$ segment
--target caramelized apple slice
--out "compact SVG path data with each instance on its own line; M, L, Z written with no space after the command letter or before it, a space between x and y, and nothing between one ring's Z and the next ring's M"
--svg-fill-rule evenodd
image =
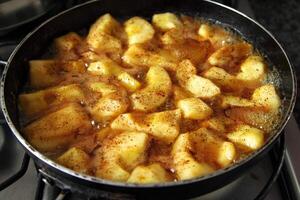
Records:
M142 132L124 132L117 135L111 139L105 140L100 148L96 153L95 161L96 169L96 176L107 179L117 181L126 181L130 175L129 171L135 168L139 164L144 162L146 157L146 151L149 142L149 138L147 134Z
M65 166L73 170L79 172L86 173L88 172L90 157L89 159L89 155L79 148L74 147L72 148L71 148L60 156L60 157L57 158L57 162L60 164Z
M29 62L29 70L30 82L30 86L37 89L44 88L55 85L56 84L61 80L61 78L59 74L59 69L55 61L53 60L32 60L30 61Z
M41 90L36 92L24 94L20 94L19 97L19 104L20 108L24 113L25 115L30 116L31 116L45 110L49 108L49 106L52 106L67 102L78 102L78 103L84 100L85 98L84 94L82 90L78 84L70 84L72 85L61 86L50 88L45 90Z
M183 26L181 22L178 18L177 16L172 13L166 12L167 13L154 14L152 18L152 23L159 29L163 31L166 31L171 29L175 29L182 28L182 26Z
M229 72L235 72L239 70L239 64L245 59L252 53L252 48L251 44L239 42L241 43L230 44L232 45L227 45L217 50L208 58L208 62L210 65L222 68Z
M233 142L241 146L249 151L257 150L258 149L263 146L264 142L264 132L259 129L246 125L238 125L234 131L227 134L228 139Z
M132 18L131 18L124 23L125 29L126 34L127 32L128 38L128 44L131 45L141 43L151 40L155 32L151 24L142 18L138 17L134 17Z
M189 139L189 135L190 134L186 133L184 134L180 134L175 142L173 146L172 153L174 166L178 180L184 180L193 178L205 175L212 172L213 168L207 164L205 163L200 163L195 160L189 151L190 147L191 149L191 144Z
M151 67L148 72L146 76L146 87L134 93L130 96L130 99L132 103L132 106L134 110L143 111L149 111L154 109L161 105L165 102L168 97L168 96L171 91L171 83L172 85L170 78L168 74L163 68L159 67Z
M197 119L202 120L209 117L213 112L211 108L201 100L197 98L189 98L185 99L178 101L177 106L182 110L184 118L193 119Z
M149 67L153 66L162 67L168 70L175 71L177 65L173 61L162 55L156 52L150 51L147 50L138 45L131 45L124 54L122 58L124 62L125 63L130 66L135 67L137 66L142 67Z
M157 183L166 182L171 180L167 173L167 172L159 163L155 163L148 166L139 166L134 169L131 174L127 182L134 183L146 184L153 183Z
M86 112L78 104L72 103L59 110L49 114L33 122L25 127L23 131L25 136L30 143L40 151L54 151L69 144L72 140L73 141L77 134L87 134L91 128L91 124L88 116Z
M99 99L96 103L91 109L91 114L93 118L99 121L104 121L112 119L125 112L129 106L129 101L127 97L118 93L111 93Z
M203 160L207 162L212 164L217 165L220 167L225 167L231 164L234 160L236 156L236 151L234 146L233 143L224 140L217 136L211 131L205 128L201 128L196 131L190 133L190 138L194 148L195 154L198 158L199 160Z
M127 113L119 115L111 124L111 128L119 130L138 131L142 131L150 134L159 140L167 143L171 143L175 140L179 133L179 121L181 117L181 112L178 108L177 110L173 110L154 113L151 114Z

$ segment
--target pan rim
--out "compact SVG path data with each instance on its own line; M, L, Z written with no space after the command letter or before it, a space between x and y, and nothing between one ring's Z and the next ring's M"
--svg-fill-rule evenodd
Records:
M92 176L79 173L63 166L53 161L41 153L28 143L14 125L6 109L6 106L4 92L7 72L11 62L18 51L29 37L39 30L39 29L58 17L68 12L98 1L99 0L92 0L76 6L75 6L60 13L48 19L32 31L28 33L24 39L18 45L10 56L3 72L1 80L1 105L7 124L20 144L21 143L25 150L35 157L52 168L72 177L95 184L103 184L108 186L138 189L147 189L160 188L175 187L199 182L222 175L244 165L261 154L278 139L291 116L296 100L296 94L297 92L296 87L297 83L295 74L295 70L289 59L289 58L281 44L277 40L272 33L259 23L245 14L239 11L220 3L209 0L202 0L202 1L216 5L236 13L250 21L258 26L272 38L281 50L291 70L292 84L292 96L289 105L287 109L288 111L283 117L282 121L272 137L268 139L267 143L261 148L240 161L228 167L217 170L207 175L177 182L170 182L151 184L138 184L122 182L117 182L99 178Z

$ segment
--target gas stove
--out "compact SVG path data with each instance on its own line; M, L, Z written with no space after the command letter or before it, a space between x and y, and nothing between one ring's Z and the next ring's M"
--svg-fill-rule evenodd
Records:
M262 159L258 164L254 166L246 173L231 183L217 190L205 195L195 198L199 200L228 199L241 199L246 200L259 199L278 200L285 199L289 200L300 199L300 190L298 182L300 179L300 157L297 155L300 150L298 143L300 140L300 129L293 115L285 128L283 134L269 154ZM83 197L79 197L74 194L67 193L56 186L52 185L52 181L46 178L35 165L17 141L3 120L0 120L0 188L5 188L0 193L0 199L8 199L12 200L27 199L47 200L78 199L83 199ZM33 20L15 27L9 32L0 34L0 60L6 60L17 44L27 33L44 20L57 13L81 2L82 1L73 1L69 0L64 3L60 3L52 9L47 10L47 12ZM254 13L248 0L236 1L232 0L219 1L243 12L253 18L255 18Z

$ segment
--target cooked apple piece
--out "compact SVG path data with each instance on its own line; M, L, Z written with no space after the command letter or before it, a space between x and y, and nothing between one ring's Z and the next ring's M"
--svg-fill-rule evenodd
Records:
M177 66L174 62L161 55L156 52L149 51L142 48L141 46L137 45L131 45L125 52L122 58L124 62L125 63L133 67L137 66L142 67L149 67L153 66L162 67L168 70L170 70L175 71Z
M180 110L172 110L168 111L160 112L157 113L149 114L148 119L150 123L147 125L151 125L147 128L149 133L158 139L167 143L171 143L175 140L179 133L179 121L181 117L181 113Z
M88 81L87 86L91 91L101 93L102 96L105 96L109 94L117 92L118 88L115 85L109 84L102 82L89 82Z
M263 78L265 74L265 66L261 57L259 56L250 56L241 64L240 68L240 72L237 74L236 78L239 80L241 80L247 84L250 84L256 86L261 83Z
M188 81L192 76L197 74L197 70L191 62L190 60L186 59L182 61L178 64L178 66L176 72L176 77L179 82L179 84L183 87L185 87Z
M127 97L118 93L111 93L99 99L96 103L91 109L91 113L92 117L98 121L104 121L112 119L125 112L126 112L127 109L129 105L129 101Z
M146 118L146 114L134 113L125 113L118 116L118 117L111 122L110 126L112 129L126 131L140 131L147 132L146 124L147 123L145 119Z
M82 38L76 33L75 32L71 32L67 34L57 38L54 41L55 46L59 53L64 53L69 52L73 50L82 42Z
M217 115L209 119L202 122L201 122L200 126L207 129L215 131L222 134L226 132L227 128L228 127L232 127L235 123L236 125L236 121L231 119L223 114L217 114Z
M212 49L211 45L209 41L199 41L195 39L186 38L188 39L186 39L180 43L174 42L174 44L165 45L164 48L165 49L172 52L173 56L178 58L179 62L180 61L184 59L188 59L196 66L202 66L205 62L210 54L212 50Z
M110 35L102 33L91 33L93 34L89 34L87 38L87 42L90 46L91 48L97 52L101 52L114 53L121 54L122 52L122 45L120 40Z
M194 66L190 60L186 59L179 63L179 64L176 71L176 77L179 82L180 85L185 88L197 97L206 98L211 98L216 96L220 94L220 90L213 82L208 79L204 78L200 76L196 75L197 71L197 70Z
M89 159L90 161L89 155L79 148L73 147L67 151L57 158L57 162L62 165L71 169L78 172L86 173L88 172L89 164Z
M167 31L162 35L160 37L161 42L165 45L175 45L182 44L184 43L186 39L184 33L184 29L171 29Z
M177 67L177 63L178 63L182 60L181 57L178 56L178 54L176 54L176 52L166 48L159 48L154 52L152 51L151 53L160 57L164 59L165 61L165 62L169 63L170 66L163 67L166 69L173 70L173 71L178 69L173 67ZM151 52L151 49L150 50Z
M227 130L226 129L225 125L222 120L221 121L218 117L214 117L212 118L211 118L202 122L201 125L201 127L206 128L210 130L212 130L223 133Z
M88 63L99 61L101 60L103 56L102 55L98 55L98 54L92 51L88 51L81 54L81 55L84 61Z
M233 143L224 140L217 136L211 131L205 128L201 128L197 130L190 133L190 138L193 148L195 155L199 160L203 160L214 165L216 164L221 167L225 167L229 165L233 162L236 157L236 151L234 146Z
M104 33L109 35L113 35L116 33L114 32L120 31L121 27L120 23L116 20L109 14L107 13L98 18L96 22L92 25L89 31L89 34L93 34Z
M134 78L133 76L128 73L124 71L120 72L117 76L117 78L125 88L132 92L133 92L139 89L141 85L139 81Z
M116 162L108 161L107 163L104 161L103 160L103 166L98 168L95 174L95 176L105 179L116 181L125 181L129 178L130 174L130 173L120 166L120 164ZM102 163L100 164L101 166L102 164Z
M171 180L166 170L158 163L155 163L148 166L137 166L132 172L127 182L132 183L148 184L153 183L157 183L166 182Z
M209 39L213 37L214 33L214 29L211 25L205 24L201 24L200 28L199 26L198 34L203 37L207 39Z
M212 98L220 94L220 88L213 83L213 82L208 79L196 75L192 75L188 80L186 84L186 89L196 96L194 97L207 98Z
M192 97L193 95L181 87L174 85L173 86L173 96L176 103L180 100Z
M84 100L85 98L84 94L82 90L78 84L72 84L70 85L53 87L45 90L41 90L36 92L24 94L20 94L19 97L19 104L20 108L24 114L28 116L36 114L46 109L50 106L57 105L66 102L79 102Z
M90 63L87 70L88 70L88 72L94 75L99 75L106 76L115 75L121 73L122 69L120 65L109 58L102 55L101 60L94 62Z
M215 26L207 24L201 24L201 25L198 30L198 34L204 39L208 39L213 45L215 48L216 49L233 42L236 40L230 35L230 33L226 31L222 28Z
M89 46L93 48L95 51L100 52L105 52L117 54L121 54L122 52L122 44L120 39L121 39L120 35L121 35L123 30L120 24L109 14L106 14L102 16L90 27L89 33L86 40Z
M23 113L27 116L30 116L43 110L47 108L48 108L48 103L45 99L45 95L44 91L39 91L37 92L25 94L20 94L19 97L19 107L22 112Z
M272 131L280 118L280 114L279 116L278 113L272 113L268 112L261 107L234 107L225 111L226 115L231 119L241 121L257 128L261 128L263 131L268 132Z
M150 140L148 135L146 133L140 132L126 132L119 135L115 137L119 138L117 139L117 143L119 143L120 150L117 149L119 156L120 163L127 169L131 170L135 168L139 164L144 162L146 158L146 152Z
M132 17L124 23L125 29L126 34L127 32L128 40L128 44L131 45L139 43L143 43L149 41L153 36L155 32L151 24L142 18L138 17Z
M235 96L222 96L222 106L223 108L234 107L249 107L253 106L262 108L262 107L266 109L266 111L273 111L277 112L280 106L280 99L276 93L275 89L273 85L268 84L258 88L253 92L251 100Z
M260 128L267 132L271 131L278 120L280 116L278 113L281 104L280 99L276 93L275 89L273 85L267 84L256 89L252 95L252 100L248 103L252 105L247 106L232 108L226 111L226 115L235 120L239 120L244 122L255 127Z
M131 95L130 98L132 104L132 108L135 110L142 111L149 111L154 109L158 107L164 103L168 97L170 92L171 92L171 84L172 86L171 80L168 74L163 68L159 67L153 67L155 66L149 68L149 70L146 76L146 87L140 90L139 90Z
M149 137L146 133L140 132L124 132L117 135L111 139L104 140L101 147L96 153L95 163L96 165L96 176L107 179L118 181L126 181L130 175L128 171L130 171L140 164L144 162L146 157L146 152L148 145L150 141Z
M126 40L126 34L121 24L116 20L109 14L103 14L91 27L89 33L90 36L96 35L100 33L112 36L115 38L119 39L122 43L123 42Z
M180 134L173 145L172 152L174 166L177 177L180 180L184 180L193 178L205 175L214 171L212 167L205 163L201 163L196 161L193 157L189 151L192 145L191 145L188 132L184 134Z
M121 54L122 52L122 46L121 41L114 37L110 35L101 33L96 34L98 35L93 34L92 36L88 37L87 38L87 42L92 48L94 50L101 53L105 52L110 53L114 53Z
M249 43L242 43L230 44L232 45L227 45L217 50L208 58L208 62L210 65L222 68L229 72L235 72L239 70L239 63L243 62L243 60L247 58L252 52L252 47Z
M61 65L62 69L67 72L76 73L84 73L86 70L85 62L82 60L74 60L76 61L71 61L63 62Z
M97 141L96 135L92 129L89 134L82 135L78 135L75 140L74 142L73 140L71 145L69 145L69 148L73 148L74 147L80 149L89 154L93 154L91 153L98 147L99 143L99 141ZM92 120L91 123L92 124L94 124Z
M140 83L132 76L126 72L125 71L121 66L109 58L107 57L102 57L102 59L98 61L91 63L90 64L87 70L92 74L96 75L105 76L114 76L119 80L122 85L128 89L128 90L133 91L137 90L140 86Z
M263 146L264 142L264 132L259 129L252 127L248 125L239 125L234 131L227 134L228 139L234 143L235 143L242 146L243 147L247 150L251 151L256 150Z
M181 22L177 17L177 16L172 13L166 12L167 13L155 14L153 15L152 19L152 23L159 29L163 31L167 31L171 29L175 29L182 28L182 26L183 26Z
M30 60L29 63L30 82L30 86L37 89L44 88L55 85L56 84L60 81L59 70L54 60Z
M236 77L228 73L223 69L218 67L212 67L202 73L203 76L211 80L218 85L229 89L237 90L243 86L243 83L240 81L236 79Z
M178 101L177 106L182 110L184 118L193 119L197 119L202 120L208 118L213 112L211 108L205 103L201 100L197 98L188 98L186 99L185 99Z
M234 81L235 78L236 77L226 72L224 69L216 67L211 67L206 71L202 73L203 76L207 78L218 82L219 83L223 83L220 85L225 85L229 84Z
M112 130L110 127L106 127L101 129L95 133L97 142L100 144L108 137L112 136L116 134L120 134L118 133L120 132Z
M200 41L199 38L198 34L196 32L197 27L198 27L197 23L190 23L190 21L188 20L184 20L181 16L181 25L180 25L176 28L174 28L167 30L159 37L161 41L165 46L172 45L180 45L184 44L186 45L193 44L197 44L195 43L196 41L198 44L202 44L209 43L211 47L211 45L209 41L203 41L205 40ZM194 48L195 51L199 50L198 48Z
M137 131L142 131L150 134L159 140L164 142L169 143L173 142L179 134L179 121L181 117L181 113L179 109L173 110L154 113L150 114L132 113L127 113L119 115L111 124L112 129L122 130Z
M221 104L222 108L227 109L225 108L232 107L250 107L256 105L251 100L239 97L237 96L225 95L221 97L221 98L222 103Z
M251 56L248 58L242 63L240 71L236 76L232 75L224 70L224 69L217 67L212 67L202 73L203 76L213 81L219 85L236 90L237 89L244 87L250 88L254 88L258 86L261 82L262 81L265 74L263 61L262 62L260 57L256 56ZM248 75L246 74L249 73Z
M272 112L276 112L279 110L281 103L280 99L276 92L274 85L270 84L266 84L256 89L252 95L252 100L255 104L256 106L260 106L265 108L269 111Z
M236 158L236 150L234 144L230 142L226 141L222 141L220 145L219 147L218 145L217 156L217 162L220 166L225 167L226 167L233 163L235 158Z
M91 128L91 124L88 116L81 106L75 103L70 103L65 107L59 110L46 115L35 121L31 123L24 128L23 132L29 143L31 144L40 151L54 151L61 147L64 147L70 143L75 138L77 134L87 134Z

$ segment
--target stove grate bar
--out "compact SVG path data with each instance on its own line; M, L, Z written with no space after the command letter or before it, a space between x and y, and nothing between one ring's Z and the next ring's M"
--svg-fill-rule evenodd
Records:
M30 159L29 155L26 152L23 157L23 159L21 167L17 172L8 178L4 181L0 183L0 191L1 191L17 181L25 174L28 168Z
M272 187L277 180L281 172L282 167L285 159L286 146L285 141L285 136L283 133L278 143L277 142L275 149L274 147L270 153L270 156L272 160L274 170L269 179L264 187L259 193L256 197L255 200L262 200L266 198L266 197L269 193Z
M38 178L37 182L38 182L36 189L35 196L35 200L42 200L44 195L45 181L44 183L43 178L41 174L39 172L38 174Z
M289 200L300 200L300 189L299 184L296 177L293 167L293 165L290 158L289 153L287 150L285 154L285 159L278 181L280 185L280 188L284 196L284 199Z

